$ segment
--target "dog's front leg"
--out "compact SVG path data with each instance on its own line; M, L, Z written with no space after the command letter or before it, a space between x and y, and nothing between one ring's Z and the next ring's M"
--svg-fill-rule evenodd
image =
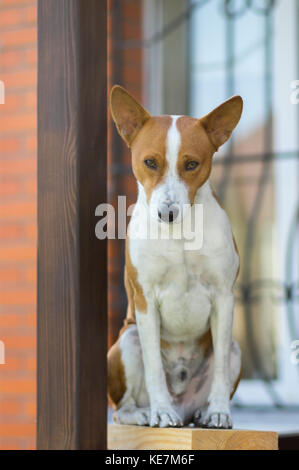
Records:
M234 298L232 292L222 293L217 295L215 301L215 306L211 318L211 329L213 341L214 357L214 367L212 385L208 401L209 405L203 420L203 424L209 427L222 428L232 428L232 423L230 409L230 395L231 391L230 370L230 356L232 341L232 328L233 316Z
M144 365L146 386L149 395L151 411L150 426L155 427L175 427L183 425L182 420L172 406L172 399L167 386L165 374L162 362L160 344L160 316L153 302L147 301L147 311L141 313L137 311L136 316L139 335L142 349Z

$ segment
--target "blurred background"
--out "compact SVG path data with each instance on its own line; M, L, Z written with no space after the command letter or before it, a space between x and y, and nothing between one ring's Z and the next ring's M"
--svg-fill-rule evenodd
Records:
M116 83L123 85L154 114L189 114L195 117L201 117L233 94L240 94L244 100L243 117L233 137L216 155L211 179L216 191L230 218L240 253L241 269L235 291L236 299L234 334L241 345L243 356L243 378L234 399L235 427L278 430L284 438L284 446L299 446L299 364L291 360L292 342L299 339L298 294L299 290L298 215L299 158L299 104L291 104L292 82L299 79L299 0L108 0L108 77L109 87ZM29 449L35 447L36 385L36 157L37 0L0 0L0 80L5 84L5 105L0 104L0 340L5 344L5 364L0 365L0 449ZM127 195L127 205L136 201L136 183L131 171L130 154L118 136L109 117L108 142L108 201L117 206L117 195ZM114 343L126 312L126 298L123 285L124 244L122 240L109 241L109 344Z
M232 138L216 155L211 178L214 187L229 216L240 253L241 269L235 290L236 298L234 333L241 346L243 355L243 378L234 399L234 426L261 429L274 429L285 435L299 434L299 365L291 362L292 342L299 338L299 252L298 248L299 142L299 105L291 104L292 81L299 79L299 0L145 0L141 2L110 0L109 82L121 84L143 103L152 114L188 114L200 118L233 94L240 94L244 100L243 116ZM109 344L116 340L126 309L126 299L123 286L124 242L110 241L109 272ZM113 127L110 127L109 179L109 198L116 205L118 194L126 194L130 205L136 199L136 182L132 176L130 156Z

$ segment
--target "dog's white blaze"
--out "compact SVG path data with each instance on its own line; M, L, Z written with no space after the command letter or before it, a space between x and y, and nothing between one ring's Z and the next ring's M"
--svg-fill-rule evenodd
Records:
M176 221L181 222L189 203L188 188L184 181L179 177L177 169L179 152L181 144L181 135L177 127L177 121L181 116L171 116L172 122L167 134L166 143L166 153L165 157L168 164L167 172L162 182L153 191L150 204L151 208L151 214L155 217L159 210L167 203L174 203L179 209L179 215Z
M178 155L181 143L181 136L178 130L177 125L177 121L180 116L172 116L172 122L171 126L168 131L167 135L166 152L166 159L168 163L168 168L167 177L177 177L177 167Z

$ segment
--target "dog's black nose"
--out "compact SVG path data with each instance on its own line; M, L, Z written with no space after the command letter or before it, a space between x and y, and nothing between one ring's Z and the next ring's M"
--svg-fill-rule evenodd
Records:
M160 210L158 211L158 215L159 219L165 222L169 223L173 223L176 219L179 213L179 209L177 207L173 206L169 207L164 208L166 209L162 211Z

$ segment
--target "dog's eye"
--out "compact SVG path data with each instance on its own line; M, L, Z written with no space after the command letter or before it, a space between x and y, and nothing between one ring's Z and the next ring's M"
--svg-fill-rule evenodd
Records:
M199 163L195 161L190 161L185 164L185 169L186 171L190 171L194 170L198 167Z
M153 159L147 158L149 159L145 159L144 162L147 167L153 170L155 170L159 167L158 166L155 160Z

